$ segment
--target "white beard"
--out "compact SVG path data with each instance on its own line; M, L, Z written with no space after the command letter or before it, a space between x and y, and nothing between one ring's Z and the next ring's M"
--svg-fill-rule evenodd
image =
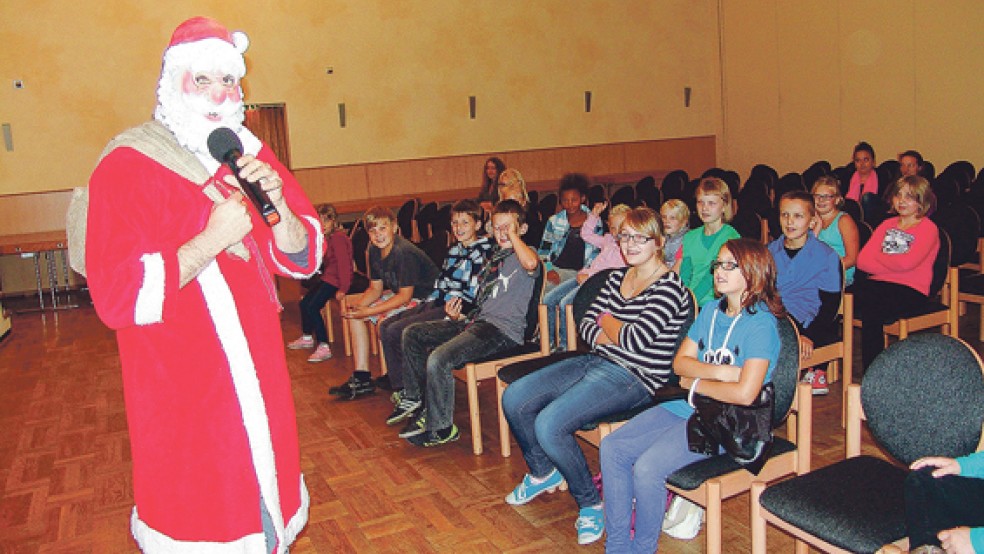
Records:
M202 158L203 156L211 159L207 144L207 139L211 132L220 127L228 127L238 134L243 130L244 112L244 105L242 101L237 102L228 100L219 105L209 102L204 96L180 93L175 87L162 87L159 91L159 104L154 116L174 134L180 144ZM214 121L207 116L219 116L219 121Z

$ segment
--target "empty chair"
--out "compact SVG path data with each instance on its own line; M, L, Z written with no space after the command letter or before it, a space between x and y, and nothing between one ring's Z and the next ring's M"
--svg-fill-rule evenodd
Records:
M623 204L631 208L637 205L635 192L635 188L631 186L624 186L613 193L611 197L611 206Z
M661 191L656 185L655 179L651 176L647 176L639 181L636 185L636 197L638 201L644 204L648 207L655 210L659 210L662 203Z
M771 210L772 204L769 194L769 188L765 181L756 178L748 180L739 192L736 198L739 212L743 210L750 211L763 218L767 216Z
M763 242L767 242L767 230L763 226L763 220L759 215L750 210L740 208L729 224L744 238L749 238Z
M825 160L821 160L814 163L802 173L804 185L809 189L812 187L817 178L821 176L830 175L832 174L832 168L829 162Z
M540 221L545 222L557 212L558 200L557 194L552 192L544 195L537 205L537 209L539 213Z
M947 166L940 174L940 176L946 175L951 176L958 185L961 193L969 189L975 178L975 168L971 162L964 160L956 161Z
M449 235L452 230L451 224L453 203L446 203L437 210L432 226L432 235L442 231Z
M855 200L845 198L842 210L853 218L856 224L859 225L864 221L864 215L860 203Z
M730 170L724 172L721 178L728 186L732 198L736 198L740 190L741 184L740 176L737 172Z
M418 237L419 241L425 241L431 236L432 230L432 226L437 214L437 202L430 202L420 207L415 218L417 223Z
M773 190L778 182L779 178L778 172L773 168L765 164L757 164L752 168L747 181L758 180L762 181L769 193Z
M408 240L415 241L419 241L419 238L416 236L414 224L414 217L416 214L418 203L417 199L409 199L400 207L397 213L397 222L399 227L399 231L402 236Z
M674 170L667 174L663 179L660 186L664 201L673 198L684 200L684 189L689 179L687 173L682 170Z
M980 359L973 349L958 339L936 334L920 334L894 344L876 358L867 372L861 385L848 385L847 459L828 466L767 487L762 483L753 483L751 503L752 553L766 553L766 526L770 524L824 552L874 552L891 543L903 543L906 532L903 487L907 470L896 464L871 456L861 456L861 419L865 416L872 437L891 458L906 466L920 458L929 455L955 457L972 453L978 448L984 418L984 384Z
M774 206L778 207L780 201L783 194L793 191L806 191L807 189L802 176L798 173L794 172L790 172L781 177L775 187L773 202Z
M596 204L607 200L604 186L600 184L596 184L589 187L588 198L588 207L591 208Z

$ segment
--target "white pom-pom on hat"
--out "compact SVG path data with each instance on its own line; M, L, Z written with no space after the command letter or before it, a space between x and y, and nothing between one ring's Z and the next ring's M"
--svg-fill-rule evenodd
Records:
M202 16L197 16L182 22L174 31L168 46L169 49L178 45L196 42L211 38L223 40L234 47L237 52L241 54L245 52L249 44L247 35L240 31L231 32L223 25L214 19Z

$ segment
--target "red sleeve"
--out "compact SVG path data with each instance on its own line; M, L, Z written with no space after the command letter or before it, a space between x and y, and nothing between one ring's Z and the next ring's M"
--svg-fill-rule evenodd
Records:
M283 182L283 194L288 206L303 224L307 233L308 256L303 266L294 262L276 246L271 229L266 224L255 210L251 212L254 225L251 234L256 240L264 257L271 263L269 268L282 275L296 279L302 279L313 275L320 267L325 248L325 240L320 223L315 210L295 178L265 144L256 157L269 164L279 175ZM218 176L222 175L221 170Z
M107 326L113 329L158 323L164 320L165 298L174 298L179 287L179 272L177 250L189 237L183 237L168 226L172 219L166 212L173 203L172 187L175 176L152 160L132 149L121 146L103 159L90 178L86 244L87 281L97 313ZM186 218L192 219L201 207L187 206Z
M336 254L335 259L338 266L336 269L339 281L339 290L346 293L349 291L352 282L354 265L353 262L353 249L351 241L345 232L332 232L331 241Z

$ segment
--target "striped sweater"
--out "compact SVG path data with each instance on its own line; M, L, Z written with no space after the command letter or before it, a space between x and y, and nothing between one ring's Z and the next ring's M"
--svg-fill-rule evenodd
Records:
M622 366L637 376L652 395L665 384L671 373L676 343L688 315L688 291L678 275L673 272L669 272L633 298L627 300L621 295L620 286L628 268L613 270L606 283L579 323L580 334L593 348L594 353ZM598 315L607 311L624 324L621 329L618 344L597 345L595 341L602 331L596 322Z

